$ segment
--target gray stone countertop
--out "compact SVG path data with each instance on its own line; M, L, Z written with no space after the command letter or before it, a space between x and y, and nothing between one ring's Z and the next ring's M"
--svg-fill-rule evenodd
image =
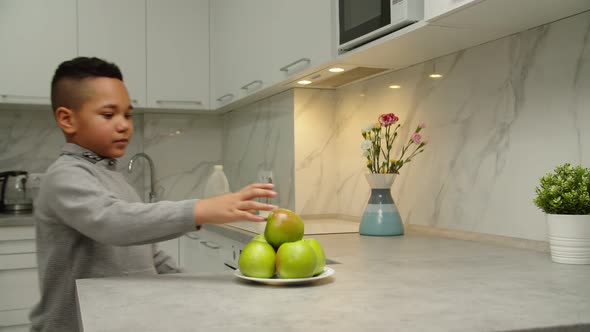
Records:
M16 214L10 214L0 213L0 227L9 226L30 226L34 225L34 219L32 213Z
M340 263L330 265L335 271L334 276L312 284L297 286L271 286L245 282L235 277L232 272L77 280L78 300L84 332L105 331L372 331L499 331L534 330L545 327L544 331L590 331L590 266L553 264L548 253L500 246L492 244L415 234L398 237L367 237L356 234L315 236L323 246L329 258Z

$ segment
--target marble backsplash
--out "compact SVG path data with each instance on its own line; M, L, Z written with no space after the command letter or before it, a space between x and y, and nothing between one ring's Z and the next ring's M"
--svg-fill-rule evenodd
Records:
M360 155L361 129L377 119L378 114L394 112L403 124L398 144L407 140L415 126L423 122L427 125L423 132L429 142L424 152L403 168L391 190L405 223L537 240L547 240L544 214L533 205L534 190L539 178L559 164L566 162L590 166L590 85L590 12L576 16L501 39L334 91L299 89L295 91L295 154L297 211L306 214L338 214L360 218L369 194L369 188L364 178L366 160ZM444 78L438 79L428 78L434 64ZM401 89L388 89L391 84L401 85Z
M125 156L119 160L119 169L147 202L149 189L149 167L145 159L138 159L132 173L127 172L128 162L135 153L145 152L153 159L155 166L155 185L158 200L175 200L202 197L205 181L214 164L222 162L222 120L221 116L164 113L154 114L134 114L134 136ZM5 109L0 110L0 170L23 170L33 173L43 173L57 157L65 141L61 132L57 127L50 110L28 110L22 106L15 110Z
M56 124L49 107L45 109L37 107L28 108L21 106L12 109L3 108L0 112L0 171L15 170L22 170L32 173L44 173L60 154L65 141L63 134ZM143 175L139 173L130 174L124 171L131 156L143 149L142 137L143 129L143 119L141 115L135 115L134 120L135 134L127 150L127 154L119 162L119 166L128 180L139 192L143 192Z
M287 91L229 113L224 115L223 154L223 160L224 168L232 190L236 191L253 182L267 182L267 171L271 171L275 189L279 194L277 198L270 201L271 204L291 209L295 208L294 157L294 146L293 91Z

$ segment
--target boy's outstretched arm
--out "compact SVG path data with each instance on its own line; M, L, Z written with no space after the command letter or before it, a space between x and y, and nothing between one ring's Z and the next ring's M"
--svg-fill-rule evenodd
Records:
M271 210L276 207L252 200L259 197L266 197L271 198L276 196L276 192L272 191L273 185L269 183L257 183L246 186L238 192L223 195L209 199L201 200L195 206L195 219L198 224L220 224L239 220L248 221L265 221L263 217L253 214L257 210Z
M202 200L164 201L153 203L132 203L121 200L108 190L84 167L57 169L47 174L41 189L47 191L44 196L48 198L38 203L47 205L41 210L53 215L45 216L49 221L58 219L83 234L101 243L123 246L158 242L176 237L187 232L194 231L196 226L209 223L223 223L242 220L259 221L263 219L253 214L254 210L272 210L274 206L251 200L258 197L275 197L276 193L272 189L272 184L254 184L246 187L238 192ZM43 215L37 215L43 220Z

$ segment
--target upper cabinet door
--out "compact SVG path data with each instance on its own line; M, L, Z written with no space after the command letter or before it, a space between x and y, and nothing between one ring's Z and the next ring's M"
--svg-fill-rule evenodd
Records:
M275 80L282 81L301 71L328 63L334 58L336 47L333 37L334 21L331 1L304 0L294 1L279 0L272 2L271 28L272 34L272 40L268 45L272 50L273 61L271 69Z
M211 84L212 88L212 108L222 106L256 92L271 83L270 71L272 46L271 33L271 0L254 0L250 1L234 0L216 0L211 2L212 24L211 38L212 46L211 54L212 74Z
M78 37L79 55L84 56L95 56L115 63L120 68L131 99L134 106L146 107L146 15L145 0L78 0L78 25L79 33Z
M424 0L424 20L429 21L455 9L463 6L472 2L477 2L482 0Z
M0 0L0 59L0 102L11 103L42 104L50 104L50 83L56 68L62 62L76 57L76 5L75 0L29 1Z
M157 108L209 109L209 0L147 0L147 85L148 107Z

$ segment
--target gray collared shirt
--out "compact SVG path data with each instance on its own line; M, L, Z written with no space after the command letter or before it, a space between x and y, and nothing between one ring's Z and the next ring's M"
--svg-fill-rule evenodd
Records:
M196 200L189 200L173 202L142 203L137 193L116 170L116 160L99 156L75 144L67 143L63 148L62 155L48 168L35 203L37 257L41 294L40 301L31 313L32 331L79 331L75 295L75 279L177 272L177 268L167 255L158 250L153 243L177 237L187 232L195 230L194 211Z

